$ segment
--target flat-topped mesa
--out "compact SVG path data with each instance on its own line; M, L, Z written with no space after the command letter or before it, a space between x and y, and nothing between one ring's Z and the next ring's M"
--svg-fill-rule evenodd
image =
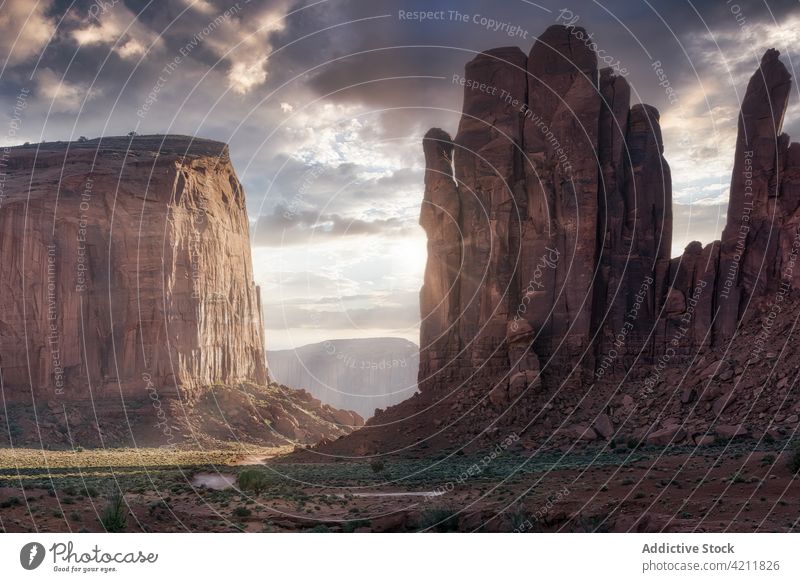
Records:
M625 80L606 71L599 73L594 51L573 38L577 29L553 25L537 40L527 58L518 48L493 49L480 54L466 65L463 113L453 145L454 181L449 178L449 137L442 130L432 130L424 139L427 166L425 199L420 219L429 237L429 255L422 302L420 389L471 384L492 388L492 402L502 407L547 376L579 384L593 374L596 354L613 340L629 305L631 292L651 278L644 310L628 350L638 352L658 309L656 282L667 278L671 237L671 184L655 108L630 105L630 90Z
M89 402L111 398L144 399L177 394L191 402L202 386L247 382L266 384L267 378L260 297L253 277L244 192L231 165L226 144L178 136L145 136L33 145L9 149L0 218L0 359L5 399L15 401Z

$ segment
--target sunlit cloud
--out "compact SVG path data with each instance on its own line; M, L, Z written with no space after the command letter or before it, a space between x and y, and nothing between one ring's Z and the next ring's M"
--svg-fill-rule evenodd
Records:
M0 8L0 65L4 62L13 65L23 62L37 54L44 48L55 29L55 21L46 15L53 2L47 1L31 2L27 0L6 0Z
M87 15L71 33L73 40L82 46L107 45L122 58L129 59L138 59L148 51L148 47L161 45L158 34L139 22L137 15L126 7L122 2L105 11L101 11L97 14Z
M42 69L36 74L38 98L43 101L52 112L61 113L79 111L84 103L96 98L100 93L98 89L90 89L88 85L69 82L50 69Z

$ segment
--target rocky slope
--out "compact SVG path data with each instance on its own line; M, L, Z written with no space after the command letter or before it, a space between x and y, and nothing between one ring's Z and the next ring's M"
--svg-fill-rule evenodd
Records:
M181 136L142 136L12 147L4 157L0 213L0 369L4 402L9 406L8 425L17 418L17 438L37 438L37 423L53 423L52 439L80 439L83 444L102 442L105 434L119 439L137 435L172 443L183 430L189 411L205 397L211 385L267 384L260 296L253 280L245 197L230 160L226 144ZM334 427L325 436L338 436L349 429Z
M767 51L749 83L742 103L727 223L720 243L690 243L682 256L670 259L672 191L656 108L642 104L630 106L630 89L625 79L597 69L597 55L573 37L583 30L553 25L537 40L527 58L518 48L493 49L467 63L462 121L454 139L441 129L430 130L423 141L427 169L420 221L428 236L428 262L421 297L420 395L371 419L367 429L337 443L333 450L366 453L416 447L472 446L512 432L525 435L523 441L572 443L600 438L636 438L664 444L715 435L716 425L726 437L753 432L763 435L775 421L783 432L797 427L797 398L788 394L797 369L792 358L765 360L751 346L766 318L776 329L793 327L794 313L788 309L800 284L794 265L798 252L800 147L780 132L792 81L776 50ZM735 392L756 402L731 408L727 396ZM770 331L764 341L782 345L787 336Z
M371 417L376 409L394 405L410 397L417 390L418 356L418 346L406 340L397 338L367 338L363 339L333 340L303 346L293 350L267 351L267 358L270 376L279 383L308 390L311 394L325 403L340 409L353 410L365 418Z

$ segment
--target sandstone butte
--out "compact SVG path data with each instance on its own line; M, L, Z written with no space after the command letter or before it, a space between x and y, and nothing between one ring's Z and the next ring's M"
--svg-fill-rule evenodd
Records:
M656 108L641 103L631 106L629 82L609 69L598 70L596 53L572 37L582 29L553 26L537 39L528 56L514 46L481 52L466 65L463 113L454 139L442 129L432 129L424 136L425 190L420 219L428 237L428 259L421 296L419 395L376 415L365 428L327 447L330 452L371 453L487 445L513 432L522 435L521 444L572 444L593 439L649 439L651 443L708 442L734 426L737 434L795 429L781 422L798 418L782 408L799 406L797 398L786 398L788 370L800 365L793 354L766 368L767 358L755 350L759 339L782 343L781 326L788 330L792 292L800 287L800 269L792 269L800 246L800 146L780 132L792 81L776 50L767 51L749 82L741 106L727 222L720 242L689 244L681 256L672 258L672 186ZM765 306L786 300L772 336L758 338Z
M264 331L259 290L254 283L244 192L230 161L227 144L182 136L138 136L37 144L10 148L4 157L0 212L0 377L6 410L4 421L14 442L37 441L48 445L147 442L169 444L206 438L229 440L240 438L274 444L314 442L344 434L362 422L358 415L324 406L308 393L268 384Z

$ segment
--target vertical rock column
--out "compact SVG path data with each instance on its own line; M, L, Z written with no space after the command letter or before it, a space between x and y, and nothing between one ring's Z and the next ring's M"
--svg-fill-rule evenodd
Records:
M630 111L626 143L624 199L625 209L623 228L623 251L616 259L615 264L623 283L616 300L624 304L624 322L617 322L616 334L626 330L624 350L626 367L640 352L647 358L653 354L654 329L661 310L670 262L672 239L672 190L670 169L663 155L664 148L657 109L649 105L637 104Z
M576 367L575 380L580 380L582 367L592 368L593 355L589 349L592 318L593 281L596 267L599 170L597 151L601 100L598 88L597 58L594 52L576 37L586 34L582 29L551 25L532 47L528 61L528 108L524 117L525 176L528 213L522 227L522 257L520 273L521 287L534 290L526 318L537 335L535 350L551 370ZM546 264L542 257L558 257Z
M460 315L456 323L463 352L460 358L474 378L488 379L489 384L508 374L509 366L506 338L512 279L521 259L519 249L514 242L519 240L520 199L523 194L520 169L522 129L521 117L526 98L526 57L517 47L495 49L480 54L466 65L463 113L455 140L454 165L461 203L461 228L463 236L462 265L459 280Z
M789 139L780 135L791 86L791 76L779 59L779 52L771 48L764 54L759 68L750 79L741 107L733 173L731 183L727 222L721 238L719 276L717 299L719 312L715 329L717 341L725 341L734 334L741 311L745 310L751 296L766 291L770 280L777 281L776 260L782 218L780 205L776 204L780 190L779 159L785 158Z
M600 329L597 354L602 363L606 359L604 373L622 364L613 355L611 351L624 322L627 300L622 279L625 270L621 268L630 249L623 239L623 226L626 216L626 202L623 191L625 186L625 161L629 153L626 143L630 101L630 87L623 77L613 75L612 69L602 69L600 77L600 90L602 102L599 124L598 147L601 177L598 196L598 273L594 283L595 307L593 311L593 329Z
M425 182L425 192L420 215L420 224L427 234L427 261L423 285L420 294L421 325L420 338L419 386L424 390L442 380L443 369L449 361L458 357L460 345L457 329L460 310L458 277L462 260L462 234L460 222L461 206L459 191L453 175L453 144L449 135L441 129L432 129L426 135L423 142L426 163Z

